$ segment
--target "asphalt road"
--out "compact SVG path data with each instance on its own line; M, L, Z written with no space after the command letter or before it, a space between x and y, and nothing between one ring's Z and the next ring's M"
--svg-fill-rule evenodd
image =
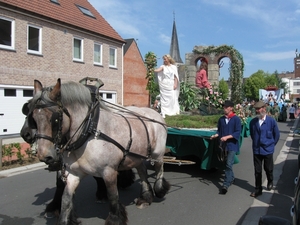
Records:
M274 156L275 163L274 180L275 187L273 191L264 190L263 195L254 200L250 195L254 188L254 172L252 160L251 139L245 137L239 157L240 162L234 166L236 181L229 189L227 195L219 195L219 189L222 185L223 171L211 171L201 170L199 165L178 166L174 165L165 165L165 177L171 184L171 189L164 200L156 199L148 208L141 210L135 207L134 200L138 197L140 189L139 179L130 187L125 190L120 190L120 201L126 206L130 225L180 225L184 224L191 225L197 224L224 225L238 224L245 225L258 224L259 217L266 214L282 217L292 221L290 215L290 209L294 192L294 179L298 173L298 167L297 160L299 148L299 137L292 137L291 132L298 125L298 120L290 122L278 123L281 134L280 140L276 147L276 152ZM22 168L18 170L4 171L0 172L0 225L7 225L39 225L43 224L52 225L56 224L56 218L45 219L43 212L46 204L50 202L55 190L55 174L44 170L45 166L42 163L31 167ZM103 224L108 214L108 204L99 204L95 202L96 184L92 177L87 177L81 183L76 192L76 207L78 215L84 225ZM154 171L149 169L150 183L154 182Z

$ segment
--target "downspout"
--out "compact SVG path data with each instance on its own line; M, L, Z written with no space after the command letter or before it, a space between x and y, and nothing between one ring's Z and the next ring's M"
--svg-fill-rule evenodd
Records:
M122 46L122 70L121 68L122 72L122 76L121 83L122 81L121 89L122 97L121 101L121 105L123 106L124 100L124 49L125 43L123 43Z

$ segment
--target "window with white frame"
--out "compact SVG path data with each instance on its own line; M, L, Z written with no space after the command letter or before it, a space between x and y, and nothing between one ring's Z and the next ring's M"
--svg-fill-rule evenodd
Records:
M102 45L97 43L94 43L94 64L98 65L102 65Z
M28 25L27 40L27 52L30 53L38 54L42 54L42 28L40 27L35 26L31 25Z
M83 39L79 38L73 38L73 60L76 61L81 61L82 63L83 59Z
M0 48L11 49L11 50L15 49L15 22L14 20L3 17L0 17L0 34L1 32L0 39Z
M112 67L117 67L117 56L116 52L117 54L117 50L116 48L110 47L109 52L109 66Z

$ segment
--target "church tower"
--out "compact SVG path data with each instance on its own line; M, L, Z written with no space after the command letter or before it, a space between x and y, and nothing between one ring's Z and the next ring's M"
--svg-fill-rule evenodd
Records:
M181 64L183 63L182 58L181 60L180 54L178 40L176 27L175 20L175 15L174 17L172 33L171 43L170 50L170 56L174 59L176 63Z

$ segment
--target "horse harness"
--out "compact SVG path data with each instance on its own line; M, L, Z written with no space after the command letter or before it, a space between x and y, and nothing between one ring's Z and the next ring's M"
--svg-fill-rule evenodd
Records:
M52 130L57 134L53 137L37 133L36 136L36 140L41 138L46 139L54 143L57 153L61 156L64 150L69 151L73 151L81 147L87 140L92 133L97 138L102 138L118 147L123 153L123 157L119 164L119 167L125 160L128 155L145 159L151 158L151 146L150 142L149 133L145 123L141 115L132 112L128 110L126 111L136 116L142 123L146 131L148 144L147 147L148 155L146 156L135 153L130 151L132 143L132 129L130 123L126 117L120 113L117 114L124 118L128 125L130 131L128 144L125 148L118 142L107 135L98 130L97 129L100 114L99 101L103 101L97 96L95 96L95 92L99 93L97 87L89 85L84 85L89 89L91 93L92 103L86 117L78 129L75 133L82 127L82 131L78 139L74 143L70 144L72 137L68 140L62 136L62 129L63 113L65 113L70 119L70 115L68 111L62 104L60 101L54 102L48 101L44 98L42 93L40 98L35 102L34 109L49 108L54 106L58 106L58 110L53 112L51 119ZM33 110L28 114L28 122L31 129L36 129L36 123L32 116ZM44 101L46 104L39 104L40 101ZM43 92L47 90L49 89L44 89Z

